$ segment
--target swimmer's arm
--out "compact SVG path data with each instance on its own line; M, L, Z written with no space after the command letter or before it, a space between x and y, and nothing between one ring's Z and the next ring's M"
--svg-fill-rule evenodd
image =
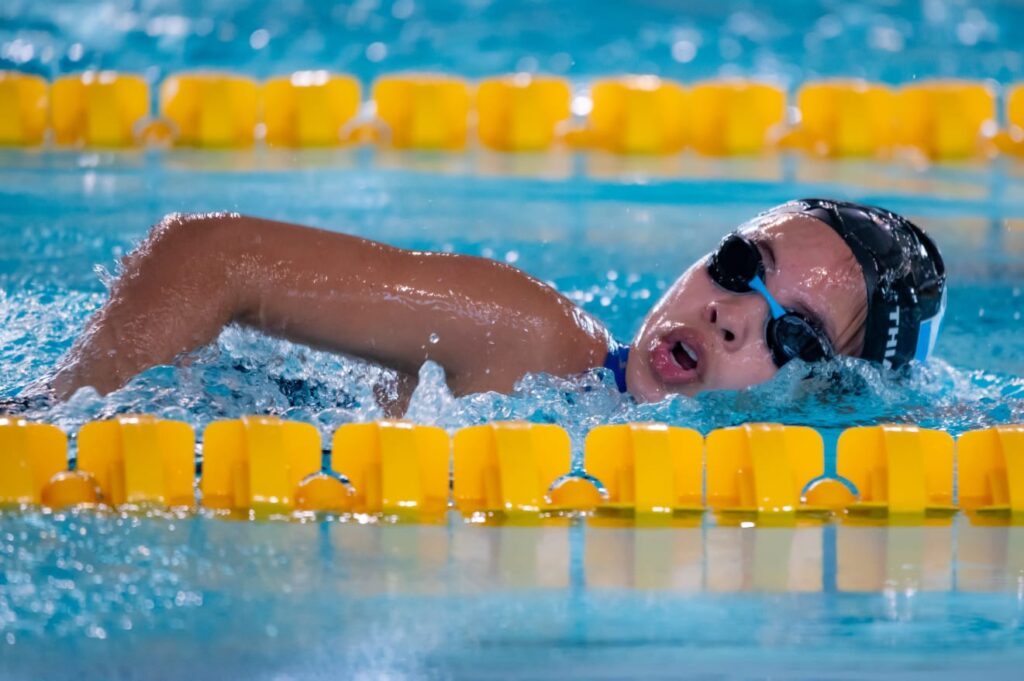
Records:
M52 388L62 397L87 384L105 393L117 388L137 373L214 340L225 325L236 322L312 346L365 358L412 376L428 358L442 365L454 392L508 391L526 371L570 375L603 364L608 335L599 323L548 286L505 264L469 256L408 251L344 234L235 215L173 216L160 223L142 245L124 260L124 273L112 288L109 300L94 316L56 373Z

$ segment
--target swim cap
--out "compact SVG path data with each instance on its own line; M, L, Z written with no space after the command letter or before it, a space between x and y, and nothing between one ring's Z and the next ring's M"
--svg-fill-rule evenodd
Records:
M945 267L936 244L918 227L903 217L884 209L847 202L818 199L802 199L782 205L779 209L808 215L816 218L833 228L849 246L863 271L867 292L867 313L862 358L880 363L887 368L897 368L914 360L925 361L933 350L946 306Z

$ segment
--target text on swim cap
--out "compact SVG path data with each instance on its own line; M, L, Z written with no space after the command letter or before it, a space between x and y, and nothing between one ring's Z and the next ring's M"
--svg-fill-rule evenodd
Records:
M891 368L891 358L896 355L899 329L899 307L890 312L889 319L891 324L887 332L888 340L886 346L886 350L884 354L883 366L886 368Z

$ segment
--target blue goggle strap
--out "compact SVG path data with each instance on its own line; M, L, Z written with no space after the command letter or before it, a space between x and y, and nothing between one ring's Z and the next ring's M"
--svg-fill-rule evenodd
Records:
M765 284L760 277L756 276L748 282L748 286L753 290L759 293L766 301L769 307L773 319L778 319L786 315L787 311L775 300L768 290Z

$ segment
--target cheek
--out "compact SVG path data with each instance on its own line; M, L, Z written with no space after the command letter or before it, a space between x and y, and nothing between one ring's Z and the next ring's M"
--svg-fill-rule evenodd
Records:
M685 321L694 310L698 310L710 300L712 284L703 270L701 263L697 263L678 279L652 308L645 323L657 320L666 320Z
M752 343L738 352L730 353L728 357L718 363L713 386L708 386L716 389L737 390L770 380L778 372L763 343Z

